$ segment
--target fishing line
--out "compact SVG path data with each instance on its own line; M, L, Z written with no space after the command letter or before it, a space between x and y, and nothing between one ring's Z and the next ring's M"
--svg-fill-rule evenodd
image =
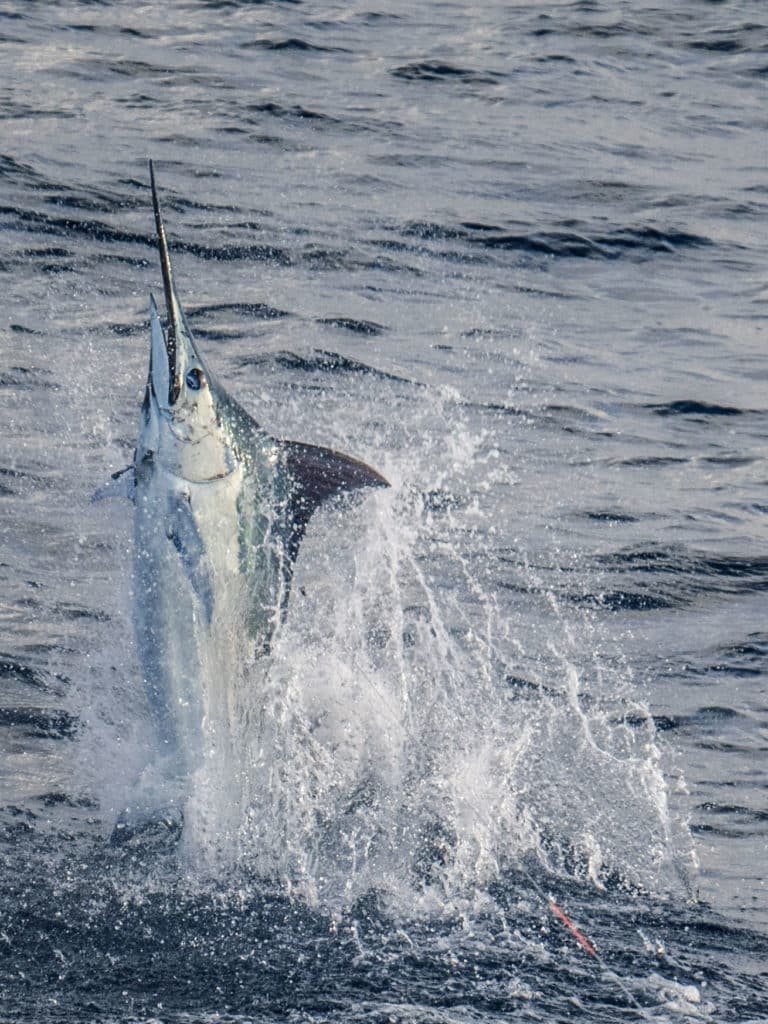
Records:
M526 868L520 865L520 871L527 879L534 890L553 914L577 941L587 954L594 958L603 970L606 976L621 990L627 1001L644 1019L649 1021L653 1019L639 1003L620 977L606 962L600 955L595 947L559 905L551 894L546 894Z

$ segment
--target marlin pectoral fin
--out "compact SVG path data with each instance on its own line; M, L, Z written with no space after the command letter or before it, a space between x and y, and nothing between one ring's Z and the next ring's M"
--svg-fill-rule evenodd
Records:
M213 613L213 586L209 569L206 563L204 545L193 516L189 500L183 496L177 495L168 501L170 505L167 530L168 539L172 542L180 557L181 563L194 591L200 600L208 626L211 622Z
M309 519L322 502L339 494L365 487L389 487L388 481L368 465L350 457L326 448L295 442L280 442L293 484L291 508L291 533L289 541L289 555L291 563L295 558Z
M94 503L113 498L125 498L131 501L135 501L135 479L133 464L112 474L109 482L95 491L91 498L91 502Z

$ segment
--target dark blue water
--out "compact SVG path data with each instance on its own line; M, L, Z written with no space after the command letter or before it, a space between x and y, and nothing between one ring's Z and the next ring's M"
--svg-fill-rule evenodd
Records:
M0 1018L10 1021L363 1021L768 1020L768 625L766 277L768 14L760 1L441 3L188 2L128 4L64 1L4 4L0 12L0 277L3 299L0 363ZM149 729L131 633L131 507L121 500L91 504L91 495L132 457L148 351L147 294L161 292L147 182L147 157L155 161L180 288L199 344L227 387L273 434L343 449L387 473L392 490L317 518L303 547L291 612L267 678L254 688L251 746L226 779L201 776L184 838L160 834L115 848L108 838ZM547 908L552 894L599 949L600 963L583 951ZM211 807L237 820L224 839Z

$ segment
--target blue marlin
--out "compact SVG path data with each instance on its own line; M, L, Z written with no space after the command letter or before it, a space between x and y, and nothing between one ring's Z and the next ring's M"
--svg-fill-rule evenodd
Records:
M160 752L153 770L173 819L180 820L189 776L202 764L211 695L203 691L213 672L202 670L205 657L229 644L228 628L246 642L254 661L267 657L287 608L295 562L310 517L321 504L339 494L367 487L387 487L387 482L376 470L353 458L323 447L277 439L266 431L219 384L200 353L178 297L151 162L150 178L167 316L165 327L150 295L150 359L138 441L132 468L135 509L135 630L142 673ZM155 810L138 810L137 820L151 817ZM122 824L130 832L131 813Z

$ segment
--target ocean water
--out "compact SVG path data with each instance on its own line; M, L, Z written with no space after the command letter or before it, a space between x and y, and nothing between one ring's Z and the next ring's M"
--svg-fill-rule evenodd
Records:
M440 3L58 0L0 6L0 280L3 286L0 353L0 1019L11 1022L398 1022L768 1020L768 479L766 166L768 13L761 1ZM234 642L206 672L235 693L242 712L236 758L203 766L196 776L182 836L156 834L115 847L109 838L151 731L132 637L131 504L91 496L132 458L148 355L148 292L162 293L148 185L147 158L154 159L179 288L200 347L226 388L274 435L346 450L385 473L393 487L316 516L302 548L289 616L267 667L242 672ZM553 898L598 951L594 958L551 911Z

